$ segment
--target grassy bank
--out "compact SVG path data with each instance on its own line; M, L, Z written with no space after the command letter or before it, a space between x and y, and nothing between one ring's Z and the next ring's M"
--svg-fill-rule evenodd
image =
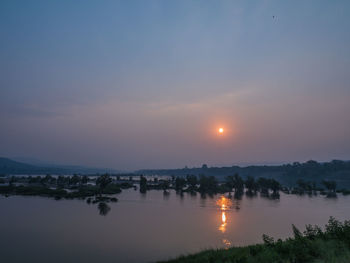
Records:
M195 254L186 256L182 256L176 259L162 262L175 263L253 263L306 263L310 262L319 263L346 263L350 262L350 221L340 222L331 217L328 223L323 230L317 226L307 225L304 232L299 231L293 224L293 230L294 236L283 241L279 239L276 241L271 237L263 234L263 244L254 245L243 247L233 247L228 249L208 250Z

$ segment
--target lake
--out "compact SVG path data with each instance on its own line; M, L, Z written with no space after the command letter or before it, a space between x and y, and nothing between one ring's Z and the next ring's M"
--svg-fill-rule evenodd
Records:
M146 195L130 189L116 195L120 202L107 204L112 208L106 216L100 216L97 205L88 205L84 200L56 200L40 197L24 197L18 196L0 197L0 258L3 263L30 262L150 262L172 258L184 254L193 253L205 249L244 245L262 242L262 234L267 234L276 238L285 238L292 235L291 224L295 224L300 230L304 230L305 224L325 225L331 215L340 220L350 219L350 197L339 194L337 199L330 199L319 195L314 197L281 194L280 200L272 200L261 197L250 198L245 196L240 200L229 199L219 195L202 199L199 194L193 196L185 193L182 197L171 190L169 195L163 195L163 191L148 191Z

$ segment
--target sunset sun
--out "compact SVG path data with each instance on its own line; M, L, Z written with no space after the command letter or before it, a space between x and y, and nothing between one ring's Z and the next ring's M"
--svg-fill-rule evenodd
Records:
M219 134L223 134L224 133L224 129L223 128L219 128L218 130Z

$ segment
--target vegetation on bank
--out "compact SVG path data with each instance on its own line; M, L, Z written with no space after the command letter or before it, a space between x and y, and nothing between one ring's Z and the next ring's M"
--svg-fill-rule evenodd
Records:
M201 175L202 176L188 175L186 177L158 178L156 177L151 180L142 175L136 180L132 177L123 180L120 176L112 176L106 174L94 177L72 175L74 176L60 176L56 177L48 175L42 177L38 176L19 177L13 176L5 179L1 178L0 194L7 195L22 195L45 196L54 198L58 200L63 198L70 199L76 198L81 199L90 198L87 202L92 203L103 195L111 195L119 193L124 189L137 187L133 184L138 182L140 192L145 193L149 190L163 190L164 194L168 194L170 189L174 189L179 194L187 193L194 194L199 193L203 198L207 195L212 196L219 193L222 194L227 193L237 199L240 199L244 193L250 197L256 196L259 192L261 196L274 199L279 198L281 190L287 194L296 194L301 195L305 194L312 195L322 194L328 197L336 197L337 193L350 194L350 191L346 189L337 189L337 185L335 181L325 180L321 181L324 188L317 186L316 182L299 179L294 187L288 187L281 185L276 179L261 177L257 179L250 176L243 178L237 174L231 176L227 176L224 181L219 182L216 177ZM96 197L93 201L90 197Z
M35 177L12 177L8 180L8 184L0 186L0 194L7 196L13 195L32 196L42 196L52 198L56 200L65 199L80 199L85 200L89 204L94 204L98 203L98 210L101 215L105 215L110 211L110 207L106 204L109 202L116 202L119 200L115 197L107 196L120 193L123 189L133 187L133 185L127 182L119 183L114 182L110 175L105 174L93 179L86 176L80 176L76 175L70 176L60 176L56 177L49 175L42 177L39 176ZM0 183L4 184L6 180L2 179Z
M336 181L339 186L340 184L345 188L350 188L350 161L335 160L328 162L319 162L312 160L303 163L297 162L288 164L278 165L254 165L242 167L238 166L220 167L210 167L204 163L201 167L190 168L186 167L181 169L167 169L145 170L141 170L137 172L138 174L155 175L172 175L182 177L184 177L189 174L197 176L203 175L208 176L214 176L221 181L227 176L232 175L237 173L245 179L247 176L251 176L255 178L264 177L272 178L278 181L282 184L289 187L295 185L296 181L300 179L315 182L319 185L321 185L323 179Z
M198 177L194 175L188 175L185 177L172 177L172 180L155 178L152 180L148 180L142 175L140 176L139 185L141 193L145 193L149 190L163 190L164 194L168 194L168 189L174 189L178 194L182 194L186 192L193 194L200 193L202 197L209 195L229 193L229 197L232 197L232 192L235 199L240 199L244 193L250 197L256 196L259 192L261 196L274 199L278 199L280 196L280 190L287 194L293 194L304 195L302 194L315 195L320 194L329 197L336 197L337 193L350 194L350 191L345 189L337 190L336 187L337 185L335 181L323 180L322 185L326 188L317 187L315 182L299 179L295 187L290 187L282 186L276 179L261 177L257 179L253 177L249 176L244 179L237 174L231 176L227 176L223 182L219 182L216 177L202 175Z
M242 167L238 166L220 167L210 167L204 163L202 167L175 169L141 170L134 173L124 174L117 174L123 176L156 175L160 176L167 175L171 175L184 178L188 175L201 176L199 175L211 176L215 176L219 181L223 181L226 176L238 174L245 179L250 175L256 179L260 177L268 177L276 180L282 184L289 187L294 186L299 179L315 182L319 187L324 179L332 181L336 181L338 185L342 185L342 187L350 189L350 161L335 160L328 162L319 162L312 160L303 163L297 162L280 165L254 165ZM102 173L114 173L116 176L118 171L82 169L76 169L79 167L70 167L73 169L64 169L37 167L0 157L0 175L11 174L26 174L28 175L39 174L43 175L48 174L72 174L76 173L93 175L97 176Z
M261 177L257 179L253 177L249 176L244 179L236 173L232 176L227 176L224 181L219 182L216 177L202 175L198 177L194 175L187 175L186 177L158 178L156 177L151 180L147 180L145 176L141 175L138 180L140 192L144 194L149 190L162 190L165 196L169 194L169 189L174 189L176 193L182 195L186 193L193 195L200 193L202 199L208 196L212 197L216 194L223 194L228 193L229 198L241 199L244 193L249 197L253 197L259 195L265 198L278 199L281 191L287 194L296 194L300 195L307 194L311 196L321 194L331 198L337 197L337 193L350 194L350 191L345 189L337 190L335 181L330 181L324 180L322 183L325 189L316 186L315 182L299 179L295 187L290 188L283 186L275 179ZM93 177L75 175L71 176L59 176L57 177L49 175L32 177L19 177L15 176L0 178L0 194L7 196L13 195L36 196L44 196L58 200L63 199L80 199L85 200L89 204L94 204L98 203L98 208L101 215L106 215L110 210L107 202L118 202L117 198L109 196L120 193L123 189L132 188L136 189L134 177L130 177L112 176L106 174Z
M94 180L94 184L87 184L92 180L85 176L60 176L56 178L50 175L43 177L38 176L36 177L11 177L8 184L0 186L0 194L8 195L45 196L54 198L58 200L63 198L70 199L84 199L88 197L117 194L121 192L123 188L128 188L132 187L132 184L121 184L113 183L111 178L108 174L100 176Z
M350 262L350 221L340 222L331 217L326 225L324 230L317 226L307 225L304 232L299 231L293 224L292 226L294 236L283 241L279 238L276 242L271 236L263 235L264 244L260 244L243 247L234 247L227 249L208 250L196 254L185 256L181 256L176 259L162 262L173 263L346 263Z

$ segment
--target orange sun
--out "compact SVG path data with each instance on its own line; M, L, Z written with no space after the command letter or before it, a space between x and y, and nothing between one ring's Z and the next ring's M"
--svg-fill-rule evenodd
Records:
M218 130L219 134L223 134L224 133L224 129L223 128L219 128Z

